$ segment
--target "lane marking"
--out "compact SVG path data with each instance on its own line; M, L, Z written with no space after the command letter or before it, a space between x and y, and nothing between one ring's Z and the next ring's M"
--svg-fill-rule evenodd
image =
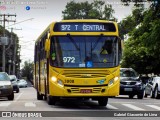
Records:
M25 102L25 107L36 107L36 104L32 102L27 102L26 104Z
M12 103L0 103L0 107L6 107L10 105Z
M119 109L109 104L107 104L107 108L112 109Z
M135 102L109 102L112 103L121 104L125 103L123 104L128 103L137 103Z
M23 92L19 94L18 97L12 102L17 102L18 99L19 101L19 99L23 93Z
M155 105L145 105L152 108L153 108L157 110L160 110L160 107Z
M123 105L134 110L145 110L141 108L133 105L131 104L121 104Z
M141 103L144 104L148 104L146 105L153 104L160 104L160 103Z

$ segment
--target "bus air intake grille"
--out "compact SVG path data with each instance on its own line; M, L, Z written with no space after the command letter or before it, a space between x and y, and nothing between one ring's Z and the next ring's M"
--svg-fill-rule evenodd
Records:
M92 78L101 77L105 77L110 74L109 71L105 71L104 69L104 71L100 70L96 71L97 70L89 70L91 71L87 70L76 70L78 71L74 70L75 71L71 70L66 70L64 71L63 71L62 75L64 75L66 77L83 78Z

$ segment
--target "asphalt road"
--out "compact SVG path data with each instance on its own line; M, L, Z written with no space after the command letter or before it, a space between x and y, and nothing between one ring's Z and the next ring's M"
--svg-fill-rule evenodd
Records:
M69 99L65 99L58 102L55 106L53 105L48 105L46 101L44 100L37 100L36 97L36 91L33 87L30 87L26 88L20 88L20 92L19 93L15 93L15 97L14 101L9 101L5 98L0 98L0 112L1 110L0 116L2 116L2 111L3 113L3 119L7 119L5 118L11 119L6 116L12 115L13 119L18 120L23 118L24 120L29 118L25 118L29 116L31 120L33 117L43 117L40 119L53 119L54 118L48 118L49 117L54 117L55 120L56 119L60 119L70 120L74 119L79 120L96 120L100 119L104 120L108 119L115 120L126 120L130 119L134 120L135 119L140 120L159 119L160 117L160 100L158 99L153 99L149 97L142 99L137 99L136 95L133 99L129 99L128 96L119 96L115 98L109 98L108 104L106 107L102 107L98 106L98 102L96 101L84 101ZM39 120L40 118L33 118Z

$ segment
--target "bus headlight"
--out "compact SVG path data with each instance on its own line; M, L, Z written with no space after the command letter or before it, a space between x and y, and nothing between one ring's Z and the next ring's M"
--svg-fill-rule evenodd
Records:
M55 83L62 87L64 86L63 81L59 79L58 79L54 76L50 78L52 79L51 80Z
M63 81L61 80L57 80L57 84L62 87L64 86Z
M114 83L120 78L116 77L110 80L108 85L110 86L114 84Z
M57 80L57 78L53 76L52 78L51 76L51 80L54 82L58 81Z

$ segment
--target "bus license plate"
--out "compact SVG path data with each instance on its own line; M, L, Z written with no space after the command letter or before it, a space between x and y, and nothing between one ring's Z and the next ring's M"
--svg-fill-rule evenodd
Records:
M81 88L80 93L92 93L92 89L82 89Z

